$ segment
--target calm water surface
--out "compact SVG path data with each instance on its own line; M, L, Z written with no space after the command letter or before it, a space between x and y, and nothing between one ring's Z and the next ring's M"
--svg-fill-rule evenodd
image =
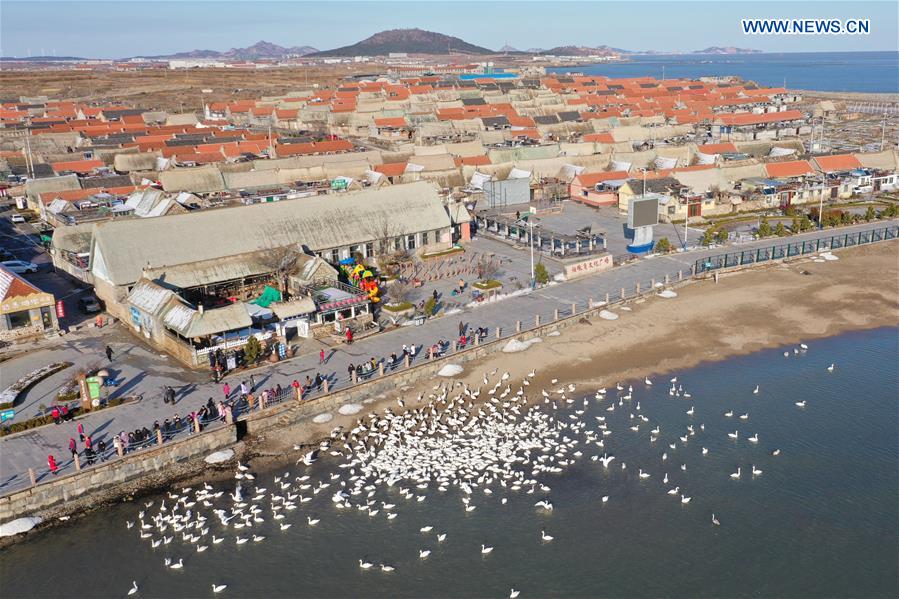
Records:
M730 55L694 55L632 56L628 62L546 69L551 72L561 73L575 71L590 75L603 75L613 78L650 77L683 78L694 79L705 76L735 76L767 86L787 86L792 89L859 92L899 93L899 52L854 52L850 53L789 53Z
M292 528L282 533L270 517L253 532L267 536L263 542L235 546L235 531L225 532L211 519L211 531L227 540L201 554L177 540L154 550L125 525L150 498L108 509L5 550L0 557L0 591L3 597L123 597L135 579L142 597L212 597L210 583L229 584L222 597L507 597L512 586L526 597L894 597L899 593L897 492L899 488L897 458L899 330L882 329L811 342L809 352L784 358L780 348L676 373L692 399L669 397L665 378L659 376L652 387L634 381L634 400L610 414L592 398L583 419L604 414L613 433L606 438L606 449L617 457L608 470L588 459L595 447L564 474L543 476L555 509L549 514L532 507L541 495L496 491L489 497L476 490L471 501L479 508L466 514L454 487L444 494L429 489L424 503L405 501L395 488L379 490L376 499L396 503L399 516L391 521L355 510L336 510L330 500L332 487L287 515ZM687 506L665 493L664 473L693 499ZM358 558L397 565L397 572L360 571ZM628 429L638 401L651 422L635 434ZM310 468L314 479L325 478L337 468L330 457ZM698 432L685 447L668 448L691 422ZM175 572L163 566L165 556L184 559L184 570ZM649 428L658 424L663 432L655 445L649 442ZM272 473L259 473L256 482L272 489ZM556 538L551 544L540 542L541 528ZM496 547L490 556L481 557L480 543ZM739 465L745 474L739 482L728 477ZM307 514L322 521L315 529L305 525ZM757 478L745 475L753 464L764 472ZM427 561L417 559L421 548L434 550ZM736 428L742 433L736 443L725 435ZM426 523L435 526L430 536L418 532ZM433 537L440 530L449 534L441 545ZM758 432L758 446L744 439ZM638 467L653 475L640 481ZM741 422L735 415L747 412L750 419ZM574 407L557 412L565 419ZM722 525L710 524L713 511ZM684 412L695 405L693 418ZM733 408L735 418L722 416ZM793 404L806 399L805 409Z

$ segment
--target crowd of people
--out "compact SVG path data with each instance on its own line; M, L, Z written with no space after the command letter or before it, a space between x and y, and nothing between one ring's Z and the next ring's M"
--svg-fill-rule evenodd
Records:
M103 438L94 442L91 435L85 434L84 424L80 421L75 429L82 446L81 452L75 437L70 438L69 447L73 463L76 455L82 455L87 465L105 461L114 453L123 455L158 443L161 435L163 442L185 432L191 434L200 431L215 421L227 422L239 414L256 410L289 397L303 399L311 393L325 390L325 383L330 381L331 376L316 372L315 376L307 375L304 382L295 379L285 388L280 383L258 390L255 373L233 387L226 380L222 385L222 398L217 401L210 397L196 409L182 415L176 413L172 417L154 421L152 428L144 427L129 431L121 431L112 437L110 446ZM428 359L444 356L453 343L442 338L430 345L403 344L401 350L380 358L373 357L358 364L350 363L347 368L348 377L351 382L366 379L381 371L382 364L385 372L394 370L405 364L408 358L410 365L424 349ZM468 324L460 322L456 347L461 349L487 337L489 330L485 327L471 328ZM66 404L53 407L51 414L56 425L71 421L73 413ZM174 405L178 402L177 393L171 386L164 386L161 394L164 403ZM52 453L47 460L50 473L57 475L60 467ZM323 349L319 354L319 365L327 363Z

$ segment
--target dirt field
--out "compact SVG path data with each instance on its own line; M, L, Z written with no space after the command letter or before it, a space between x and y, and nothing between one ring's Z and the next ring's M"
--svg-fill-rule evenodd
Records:
M227 101L256 98L309 88L314 84L333 87L342 79L351 75L376 71L378 67L371 65L336 65L329 67L258 69L253 70L221 69L149 70L130 72L81 72L68 70L48 71L0 71L0 84L5 96L30 96L45 95L55 99L64 99L92 102L122 102L139 108L175 111L186 110L202 111L202 101ZM212 93L202 94L202 89L213 89Z

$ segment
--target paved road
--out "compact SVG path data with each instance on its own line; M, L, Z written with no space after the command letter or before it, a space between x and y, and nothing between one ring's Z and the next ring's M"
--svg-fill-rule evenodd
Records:
M400 352L403 344L432 344L438 339L451 340L457 338L459 322L463 321L472 327L487 326L492 337L497 326L505 332L514 331L515 321L521 319L526 328L533 326L535 314L539 313L545 323L557 308L564 314L570 311L571 302L578 302L582 311L589 296L599 301L608 293L615 299L623 286L631 296L637 283L647 290L652 279L663 281L666 274L675 279L679 270L688 276L694 260L726 251L718 248L644 259L587 278L554 285L496 302L466 308L460 313L433 319L418 327L401 327L335 350L324 367L318 365L318 347L305 345L305 354L293 360L258 369L255 376L260 385L289 384L294 378L302 380L319 372L332 378L334 388L348 384L347 365ZM175 411L183 416L210 397L221 397L220 387L210 382L205 374L186 371L168 356L155 353L140 345L126 331L118 331L111 336L95 334L61 343L51 349L35 352L3 364L4 382L53 361L66 360L74 362L76 367L51 378L32 389L19 409L24 419L34 414L39 403L48 403L56 389L76 368L104 362L103 347L109 342L116 352L110 367L122 382L116 393L144 393L143 401L88 415L81 420L96 442L122 430L130 430L172 417ZM45 471L47 455L51 453L63 464L69 438L75 436L73 424L47 426L9 438L0 439L0 494L27 485L27 468ZM162 402L160 392L162 385L171 385L179 390L179 402L174 410ZM876 222L838 229L838 234L884 227L886 223ZM835 232L828 230L789 238L793 241L833 236ZM770 246L772 240L727 247L728 251ZM228 378L232 387L237 386L246 375Z

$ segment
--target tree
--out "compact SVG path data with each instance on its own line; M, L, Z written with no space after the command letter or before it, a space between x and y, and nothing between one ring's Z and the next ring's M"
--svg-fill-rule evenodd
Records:
M794 215L791 224L791 231L795 234L801 232L801 222L799 217Z
M426 316L432 316L436 311L437 302L433 297L429 297L425 303L423 310Z
M767 237L772 235L772 229L767 217L763 217L758 228L758 233L760 237Z
M655 247L655 251L658 253L666 253L671 251L671 246L670 242L667 237L662 237L656 242Z
M864 217L864 219L867 223L876 218L876 212L873 206L869 205L866 210Z
M896 206L891 203L885 208L880 213L882 218L891 218L896 215Z
M385 265L389 262L391 256L397 251L396 246L396 240L399 235L399 231L394 222L382 214L368 222L368 232L373 240L373 248L379 265L382 271L386 271Z
M800 231L807 230L811 230L813 227L812 221L809 219L808 215L803 215L800 224Z
M717 231L716 235L716 239L718 243L726 243L729 236L729 232L722 228Z
M543 285L549 281L549 274L543 262L536 264L534 271L534 275L536 283Z
M495 260L485 257L481 257L476 266L477 268L478 278L483 281L489 280L495 276L499 269L499 267Z
M410 296L412 292L412 287L406 282L400 279L395 279L387 287L386 294L392 304L402 304L408 302Z
M280 292L286 293L286 278L296 271L300 253L294 246L283 246L270 248L260 253L260 262L276 276L277 280L277 287Z
M787 234L786 230L782 222L779 221L776 226L774 232L774 234L780 237L786 236Z
M710 226L705 230L701 239L701 244L707 246L711 244L714 241L716 232L714 226Z
M243 349L245 359L248 364L255 364L258 360L262 352L262 348L260 342L255 336L251 335L248 340Z

